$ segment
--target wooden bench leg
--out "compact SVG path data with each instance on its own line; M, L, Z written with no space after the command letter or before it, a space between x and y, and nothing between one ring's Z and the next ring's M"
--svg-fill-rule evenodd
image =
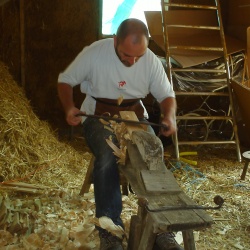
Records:
M138 250L139 242L140 244L141 228L141 222L139 216L135 215L133 215L132 217L131 215L130 229L129 234L128 245L127 249L130 250Z
M79 194L82 195L85 193L88 193L91 185L92 183L92 175L94 166L94 162L95 158L96 157L92 156L87 172L82 186L81 190Z
M122 175L120 171L120 184L122 187L122 194L128 196L129 192L128 183L125 177L125 176Z
M138 206L138 211L137 215L133 215L131 218L130 227L129 239L128 244L128 250L138 250L142 235L143 229L145 228L147 221L147 212L145 208L140 206Z
M194 239L193 230L184 230L186 231L182 231L183 238L184 244L184 249L187 250L193 250L197 249L195 247L195 243Z
M147 216L146 221L146 223L142 232L142 237L141 235L140 243L138 249L139 250L152 250L155 242L156 237L156 233L153 232L153 221L150 216Z
M244 158L245 162L243 170L241 176L241 180L245 180L245 177L247 172L248 166L250 163L250 151L247 151L242 154L242 155Z
M151 250L153 249L157 233L156 235L153 230L153 223L152 219L148 216L142 220L139 216L135 215L131 217L130 232L128 246L128 250ZM186 230L182 232L184 244L184 249L187 250L196 250L196 248L194 238L193 230Z
M80 192L79 195L83 195L84 193L88 193L91 185L93 183L93 179L92 179L94 164L95 158L96 157L92 156L87 172L85 178ZM128 195L129 191L128 190L128 184L126 178L124 176L120 175L120 180L122 187L122 191L123 195Z
M245 177L247 172L248 166L250 162L248 161L246 161L244 165L244 166L241 176L241 180L245 180Z

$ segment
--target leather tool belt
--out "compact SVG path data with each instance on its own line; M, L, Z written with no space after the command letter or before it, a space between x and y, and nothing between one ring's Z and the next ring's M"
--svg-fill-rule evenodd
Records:
M96 104L95 115L102 115L106 113L110 114L110 116L119 115L119 111L134 111L138 118L143 118L144 116L144 109L142 105L141 104L140 99L125 99L119 106L116 99L99 98L91 97L96 100Z

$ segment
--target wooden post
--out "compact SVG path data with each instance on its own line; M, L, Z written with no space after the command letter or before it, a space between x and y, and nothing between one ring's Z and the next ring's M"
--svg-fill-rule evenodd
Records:
M250 79L250 27L248 27L247 32L247 57L248 71L248 76Z
M156 237L156 233L153 232L153 224L154 224L153 220L151 216L146 216L144 226L142 229L142 233L138 250L152 250L155 242Z
M182 231L182 232L184 243L185 250L193 250L197 249L195 247L195 243L194 239L193 230L185 230L187 231Z
M87 173L86 173L84 181L80 192L79 195L84 195L84 193L88 193L91 185L92 183L92 177L94 165L95 158L96 157L92 156L90 163L88 167Z
M20 35L20 59L21 77L21 83L23 88L25 88L25 30L24 13L24 0L20 0Z
M139 216L135 215L132 215L131 218L130 227L128 243L128 248L126 249L133 250L137 250L140 241L141 235L141 222Z

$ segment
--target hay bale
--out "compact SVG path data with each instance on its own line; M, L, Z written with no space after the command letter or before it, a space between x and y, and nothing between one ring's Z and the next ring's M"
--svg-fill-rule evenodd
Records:
M14 81L7 68L1 61L0 63L0 171L2 179L6 181L24 181L30 183L36 183L47 184L45 186L70 188L82 184L82 179L85 174L90 158L89 151L82 154L69 145L58 140L56 135L47 122L39 120L29 103L22 88Z

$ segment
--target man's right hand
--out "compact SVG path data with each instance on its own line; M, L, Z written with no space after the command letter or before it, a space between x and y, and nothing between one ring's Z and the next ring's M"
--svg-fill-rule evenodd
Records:
M77 114L82 113L78 108L74 107L70 109L66 112L66 120L69 125L76 126L81 123L82 118L81 116L77 116Z

